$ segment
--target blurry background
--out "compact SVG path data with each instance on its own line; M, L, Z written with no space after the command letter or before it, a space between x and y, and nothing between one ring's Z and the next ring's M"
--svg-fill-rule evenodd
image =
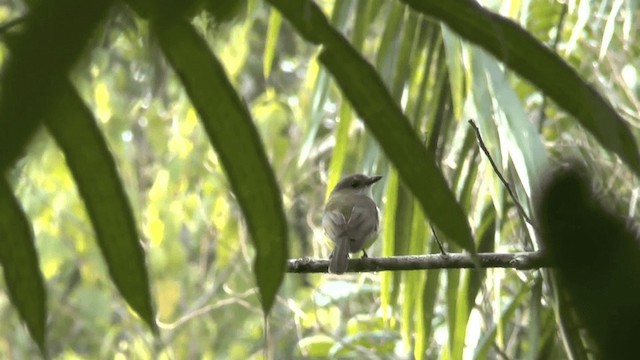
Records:
M144 21L119 2L73 73L73 81L96 118L109 144L133 208L146 253L162 341L155 341L145 325L131 313L110 280L83 207L63 157L48 134L41 130L13 171L20 174L13 187L33 225L40 262L49 295L48 344L54 358L183 359L239 359L263 357L263 320L252 271L252 250L241 216L219 162L186 94ZM375 68L436 159L469 218L479 251L513 252L535 250L535 241L479 148L467 120L474 118L494 159L515 188L522 204L528 209L532 183L558 154L579 156L597 174L597 191L619 197L619 211L630 219L635 217L639 188L637 178L540 91L512 73L484 51L459 39L452 31L395 1L317 1L332 22ZM460 270L334 275L286 275L270 317L270 342L275 358L455 359L460 358L567 358L556 324L554 299L538 271L491 269L480 271ZM280 186L289 224L291 257L326 257L330 252L319 225L326 192L342 175L357 172L385 175L373 190L383 214L381 236L369 252L370 256L435 252L432 234L421 210L316 57L319 49L305 41L263 1L240 1L228 12L196 14L192 22L224 65L227 74L250 109ZM640 42L636 36L640 13L634 0L570 1L532 0L528 1L483 1L485 7L515 21L556 52L612 103L638 138L640 122ZM38 353L7 296L0 291L0 358L29 359ZM0 23L19 17L27 10L23 1L4 0L0 5ZM0 61L7 59L6 49L0 46ZM447 244L448 252L460 250Z

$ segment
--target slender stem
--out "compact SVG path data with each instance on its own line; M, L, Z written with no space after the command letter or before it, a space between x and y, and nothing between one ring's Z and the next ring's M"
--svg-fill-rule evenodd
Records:
M550 261L540 252L524 252L520 253L482 253L472 256L468 254L456 253L419 255L384 257L371 257L363 259L350 259L348 272L370 272L412 270L474 268L511 268L519 270L532 270L551 266ZM329 265L329 260L321 259L302 258L288 260L287 273L326 273Z
M471 118L469 123L473 128L475 132L479 145L482 150L487 157L494 171L497 175L506 188L510 197L511 197L515 204L520 214L525 220L526 222L530 224L535 228L535 226L529 216L525 212L523 207L515 196L509 184L501 173L498 168L485 145L480 133L479 129L475 123Z

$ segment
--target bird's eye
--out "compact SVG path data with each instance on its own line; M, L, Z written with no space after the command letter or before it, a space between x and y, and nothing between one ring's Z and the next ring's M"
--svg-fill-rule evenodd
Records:
M352 182L351 185L352 188L356 188L358 187L358 183L356 182Z

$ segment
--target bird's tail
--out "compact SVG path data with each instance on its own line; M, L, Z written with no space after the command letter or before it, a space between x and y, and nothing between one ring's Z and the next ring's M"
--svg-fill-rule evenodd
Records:
M349 251L349 239L346 237L340 237L335 241L336 245L333 251L329 266L329 272L336 274L342 274L347 271L348 267Z

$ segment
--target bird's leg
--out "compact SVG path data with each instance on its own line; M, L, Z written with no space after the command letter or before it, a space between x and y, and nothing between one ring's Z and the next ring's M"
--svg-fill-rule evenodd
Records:
M362 250L363 252L363 254L361 258L365 259L368 258L368 255L364 249Z

